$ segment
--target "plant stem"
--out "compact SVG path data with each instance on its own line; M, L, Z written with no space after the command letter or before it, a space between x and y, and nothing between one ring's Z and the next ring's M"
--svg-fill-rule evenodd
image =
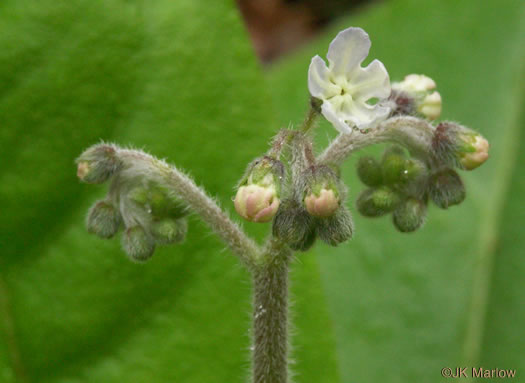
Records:
M314 125L316 121L319 114L317 110L314 105L310 105L307 115L300 129L303 133L307 133Z
M291 251L288 247L274 239L270 239L264 254L266 262L253 272L254 286L253 317L253 343L252 366L253 372L252 383L287 383L288 375L288 267L291 256Z
M406 147L413 155L417 156L426 157L429 152L434 132L434 127L428 122L418 118L407 116L400 116L391 118L372 127L368 133L364 133L356 132L341 134L332 142L318 158L319 163L333 163L339 165L355 151L370 145L385 142L391 142L400 144Z

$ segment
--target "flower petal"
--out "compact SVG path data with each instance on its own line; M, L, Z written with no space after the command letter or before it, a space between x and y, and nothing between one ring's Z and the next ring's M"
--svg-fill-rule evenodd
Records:
M382 98L386 98L390 95L391 91L389 76L387 71L383 64L377 59L371 62L366 68L358 68L353 75L351 79L351 91L352 95L355 99L365 101L373 97Z
M331 103L326 101L322 103L321 111L324 117L341 133L351 133L353 129L344 122L344 121L339 118L334 109Z
M308 73L308 87L312 96L322 99L332 97L341 92L341 88L330 81L330 72L322 58L318 55L312 58Z
M344 125L353 126L358 128L362 128L375 122L385 119L390 114L390 108L377 105L372 106L363 102L356 101L352 102L346 102L337 115Z
M363 60L367 57L371 44L368 34L363 29L359 28L351 27L340 32L330 44L327 56L331 69L335 76L345 76L351 73L354 69L360 65Z

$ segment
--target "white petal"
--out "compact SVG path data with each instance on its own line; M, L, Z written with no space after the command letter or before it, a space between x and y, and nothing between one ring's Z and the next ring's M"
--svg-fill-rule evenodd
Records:
M385 119L390 112L390 108L377 105L372 106L362 102L353 102L345 104L344 109L337 116L345 123L349 125L354 125L358 128L361 128L372 123Z
M308 73L308 87L312 96L322 99L333 96L341 92L341 88L330 81L330 72L322 58L317 55L312 58Z
M366 120L368 121L363 121L363 125L366 125L379 122L387 118L390 113L391 109L389 107L376 105L372 106L367 105L369 104L364 104L365 106L368 110L366 116ZM362 125L357 125L360 126Z
M332 105L328 102L324 101L322 105L321 110L323 115L339 132L344 133L351 133L352 131L351 127L347 125L344 121L341 120L335 112Z
M388 72L382 63L378 60L374 60L365 68L358 68L353 75L350 81L351 85L351 92L353 98L360 100L365 101L373 97L381 98L386 98L390 95L391 90Z
M327 58L330 64L330 68L333 72L335 76L345 76L352 72L355 68L359 66L363 60L367 57L371 44L368 34L362 28L348 28L348 29L341 31L331 43L327 54Z

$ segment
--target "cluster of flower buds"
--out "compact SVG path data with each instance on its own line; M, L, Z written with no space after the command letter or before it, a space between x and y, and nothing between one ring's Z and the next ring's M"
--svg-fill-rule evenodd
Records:
M430 120L435 120L441 115L442 107L442 101L440 93L435 91L436 85L432 79L424 75L415 74L411 74L406 76L402 82L392 84L392 91L390 97L395 103L393 110L393 114L412 115L419 115Z
M382 160L378 161L372 157L361 157L357 166L358 175L362 182L370 188L361 193L356 202L358 211L363 215L369 217L377 217L392 213L394 224L401 232L411 232L416 230L424 224L426 213L426 191L428 176L428 170L425 164L417 159L407 158L403 149L394 146L387 149L383 155Z
M104 200L98 201L90 208L86 221L87 231L103 238L112 238L124 225L124 232L122 236L122 246L131 260L138 262L146 261L153 255L156 245L162 245L178 243L184 240L187 230L187 223L185 217L188 213L187 207L164 185L162 176L152 164L151 158L142 152L123 150L113 145L99 144L88 148L77 160L78 167L77 174L81 181L96 184L111 180L108 194Z
M347 240L352 236L353 224L350 213L344 205L345 195L345 188L341 181L337 170L324 165L317 165L311 151L311 140L306 134L296 131L282 130L276 138L268 154L252 162L239 183L234 203L236 210L241 217L252 222L268 222L273 219L272 234L295 250L305 251L311 247L318 238L331 245L335 246ZM286 169L278 158L289 143L291 148L290 169ZM285 176L285 170L290 170L291 176Z
M351 238L353 231L353 222L350 213L344 204L345 198L345 188L335 170L327 166L321 165L313 165L301 172L293 184L294 189L289 198L284 201L273 222L273 235L289 244L292 249L300 251L306 251L314 244L317 237L327 244L335 246Z
M430 200L443 209L460 204L465 198L465 187L459 175L452 167L456 166L470 170L480 165L487 159L488 142L478 134L456 124L448 123L442 123L435 129L432 148L427 161L407 157L403 149L396 146L387 149L384 154L382 160L378 161L371 157L361 157L358 163L357 170L361 182L370 187L361 193L357 201L358 211L363 215L369 217L378 217L392 212L394 225L402 232L413 232L422 226L425 220L427 203Z

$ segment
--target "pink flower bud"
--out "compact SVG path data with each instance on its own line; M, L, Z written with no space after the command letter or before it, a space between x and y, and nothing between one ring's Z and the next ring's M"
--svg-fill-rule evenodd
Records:
M318 196L314 193L313 193L305 197L304 202L307 210L310 215L321 218L326 218L332 216L339 207L340 200L336 195L332 189L328 189L322 188Z
M275 187L271 185L264 186L256 184L250 184L248 185L239 187L234 202L235 208L238 214L248 221L257 222L268 222L274 217L277 212L279 205L279 199L278 199Z

